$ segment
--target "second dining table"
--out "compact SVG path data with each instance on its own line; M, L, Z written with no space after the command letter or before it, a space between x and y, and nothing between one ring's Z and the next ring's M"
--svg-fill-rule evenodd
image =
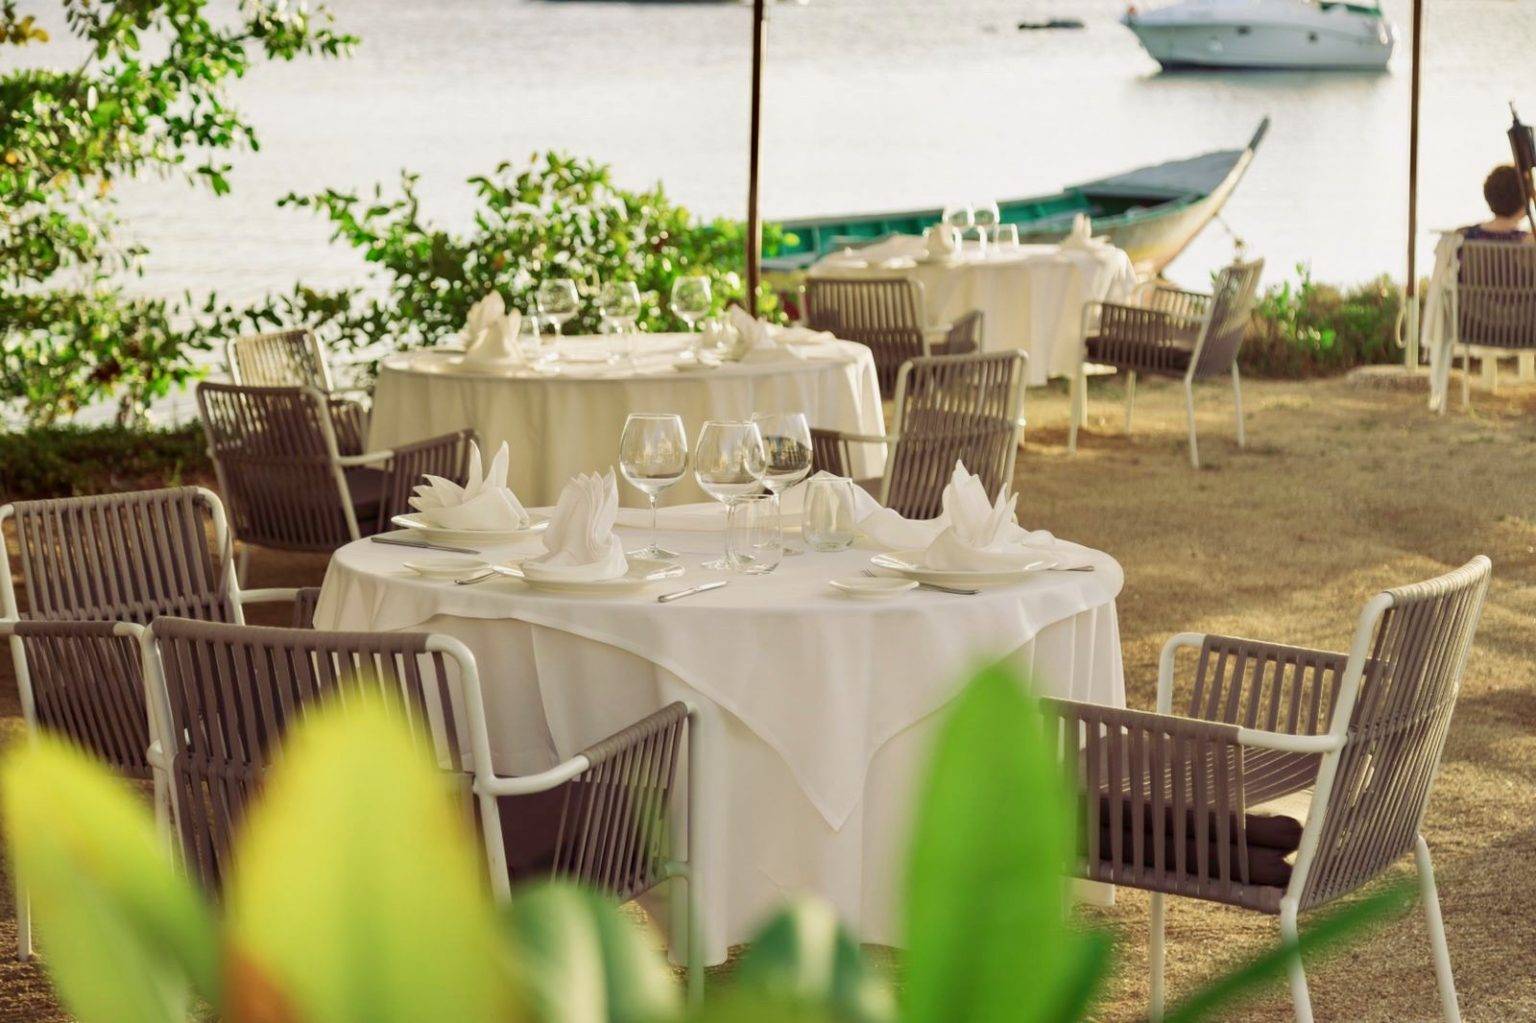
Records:
M553 504L566 480L576 473L616 464L619 438L629 411L680 413L691 438L706 419L743 419L755 412L802 411L814 427L883 437L882 400L869 348L809 332L792 332L786 342L755 350L735 363L692 359L690 350L697 335L669 334L561 338L549 344L540 358L507 367L467 362L462 352L449 349L418 350L387 356L380 365L369 428L369 450L385 449L467 427L475 430L484 449L491 452L507 441L511 454L507 483L525 505ZM879 477L886 457L882 444L856 444L851 469L858 478ZM689 476L663 495L662 504L694 503L706 497ZM644 494L625 486L620 499L629 506L645 505Z

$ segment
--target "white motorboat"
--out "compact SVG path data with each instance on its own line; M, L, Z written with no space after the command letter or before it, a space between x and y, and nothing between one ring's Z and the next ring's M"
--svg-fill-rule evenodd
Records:
M1142 12L1133 3L1121 20L1164 68L1295 69L1384 69L1391 55L1396 35L1376 2L1334 2L1330 0L1186 0Z

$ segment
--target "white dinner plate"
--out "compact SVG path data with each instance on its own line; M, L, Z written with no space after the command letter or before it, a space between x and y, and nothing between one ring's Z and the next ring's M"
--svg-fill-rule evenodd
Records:
M449 529L431 525L419 516L410 514L401 514L393 517L391 521L393 525L418 531L427 542L469 546L505 544L534 536L545 530L549 524L548 517L534 516L528 526L520 529L486 530L471 530Z
M510 566L511 570L502 574L521 577L524 583L534 590L569 595L593 595L606 596L633 593L659 582L678 578L685 573L684 565L670 564L660 568L657 562L633 561L627 574L618 578L602 580L569 580L531 577L517 566Z
M914 579L885 576L851 576L828 580L833 588L850 596L862 599L886 599L916 589L920 583Z
M982 571L944 570L926 568L922 563L924 552L921 548L878 554L871 558L871 566L919 582L962 588L1000 586L1016 583L1034 574L1056 568L1058 563L1055 559L1043 556L1017 567Z
M434 579L455 579L467 576L484 569L487 563L482 559L466 556L449 556L427 557L419 560L403 562L403 567L424 577Z

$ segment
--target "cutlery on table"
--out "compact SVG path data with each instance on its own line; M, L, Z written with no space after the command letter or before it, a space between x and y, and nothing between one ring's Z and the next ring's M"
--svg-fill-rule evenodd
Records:
M447 545L430 543L425 541L412 540L379 536L371 536L372 542L389 545L431 550L450 553L477 555L480 551L473 549Z
M919 581L919 589L928 589L958 595L977 595L980 591L976 589L951 587L927 582ZM889 578L868 569L864 569L862 574L872 578Z
M663 594L657 597L658 602L664 603L727 586L728 580L722 580L703 584L686 589Z
M499 575L526 581L526 577L520 570L504 565L487 565L481 570L470 576L453 580L456 585L471 585ZM644 582L657 581L683 575L683 566L661 569L639 577L639 581Z

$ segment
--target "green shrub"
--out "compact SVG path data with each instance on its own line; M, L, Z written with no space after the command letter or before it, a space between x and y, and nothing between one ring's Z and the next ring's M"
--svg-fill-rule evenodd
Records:
M1308 263L1300 263L1296 269L1298 280L1271 287L1259 300L1240 355L1240 368L1251 376L1289 379L1335 375L1361 365L1391 363L1403 359L1396 342L1396 324L1402 298L1398 286L1385 276L1345 289L1314 282Z
M33 428L15 434L0 434L0 502L120 491L204 481L212 474L201 429L195 425L163 430L140 430L121 426L89 427L63 425Z

